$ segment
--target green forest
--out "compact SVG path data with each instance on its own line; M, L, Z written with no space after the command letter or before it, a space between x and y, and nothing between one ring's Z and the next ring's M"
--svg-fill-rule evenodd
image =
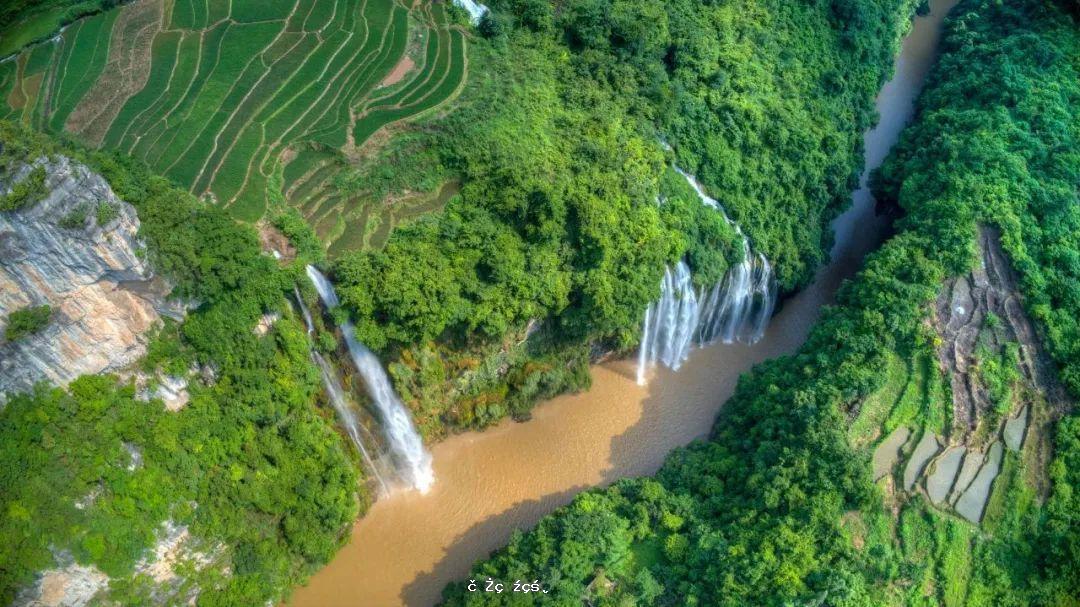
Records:
M292 317L284 295L292 292L295 276L262 253L254 229L238 224L219 208L203 203L124 157L65 146L13 124L0 121L0 165L6 171L41 155L62 155L79 160L105 176L119 197L136 207L151 263L174 282L177 296L203 303L180 324L169 322L154 335L141 371L175 373L195 366L212 372L214 382L192 387L191 402L178 413L167 412L160 401L138 401L133 383L121 384L112 376L85 376L63 389L42 384L31 393L13 396L0 411L0 540L0 603L10 604L17 590L53 564L55 551L69 551L80 564L93 564L113 579L107 597L121 605L158 604L160 590L147 574L134 575L135 567L166 521L187 526L196 540L195 549L217 567L187 567L183 585L171 589L171 600L183 600L192 589L202 588L199 605L254 605L277 599L329 560L343 541L343 532L369 500L359 482L352 452L333 428L333 412L313 405L322 390L301 320ZM251 332L261 315L272 310L287 314L265 337ZM33 319L8 326L8 331L32 329ZM88 495L95 496L91 505L79 505Z
M709 439L674 452L654 478L629 479L583 494L471 570L472 580L543 579L550 593L528 597L468 592L466 579L451 586L443 594L447 605L530 604L657 605L1075 605L1080 593L1080 508L1076 502L1080 425L1074 413L1063 416L1052 432L1053 460L1039 471L1028 461L1009 455L980 529L936 509L920 495L896 503L888 481L872 482L869 453L852 445L850 420L887 385L890 359L919 360L939 340L927 320L944 281L976 267L978 226L993 226L1019 278L1025 306L1073 399L1080 393L1076 380L1078 292L1077 243L1080 113L1080 31L1068 5L1046 0L963 0L948 19L942 54L918 103L918 116L875 179L876 196L902 210L895 234L842 289L797 354L763 363L741 379L734 397L726 403ZM948 417L952 411L922 409L917 400L907 417ZM1049 489L1041 496L1029 479L1048 476Z
M873 119L872 97L889 74L897 44L915 7L911 1L719 4L684 1L576 0L561 4L558 12L545 0L499 1L479 28L488 41L472 45L471 77L453 113L401 138L342 180L379 181L387 191L423 189L433 174L460 179L460 191L442 211L397 227L383 249L346 252L331 265L342 301L356 323L359 339L388 358L395 383L427 438L454 430L486 427L509 414L522 419L537 400L589 386L588 363L599 352L627 352L637 344L645 306L657 298L665 265L686 256L698 285L714 285L742 254L736 235L720 216L702 205L671 165L694 171L760 250L773 261L781 288L787 292L809 281L831 243L827 223L846 205L862 165L862 133Z

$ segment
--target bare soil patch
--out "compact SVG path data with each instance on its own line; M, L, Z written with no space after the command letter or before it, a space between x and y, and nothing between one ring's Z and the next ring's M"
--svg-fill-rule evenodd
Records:
M398 63L388 75L383 80L380 84L380 87L387 87L401 82L404 78L416 65L414 60L406 54Z
M295 248L284 234L266 221L260 221L257 226L260 241L262 249L270 254L276 252L280 257L275 256L281 261L287 263L292 261L296 258L297 252Z

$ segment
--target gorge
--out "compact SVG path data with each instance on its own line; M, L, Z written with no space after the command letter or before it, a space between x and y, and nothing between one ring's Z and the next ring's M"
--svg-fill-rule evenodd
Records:
M1080 1L1076 0L113 0L12 0L0 9L0 604L15 607L303 606L582 607L1066 607L1080 597L1080 161Z
M836 237L829 263L818 271L812 284L784 302L758 342L704 347L677 372L660 368L647 386L638 386L634 361L616 361L593 368L593 384L589 392L559 397L537 408L527 423L503 422L481 434L466 432L433 446L434 473L440 480L427 495L405 491L377 501L365 517L355 523L350 543L304 587L297 588L289 604L299 606L435 604L445 584L466 574L472 562L504 543L515 529L527 528L585 488L654 472L670 450L705 435L722 403L733 392L738 375L760 361L794 351L844 278L855 272L863 256L885 237L889 223L874 213L874 201L867 186L869 172L881 163L913 113L913 104L936 53L943 19L955 0L931 1L929 14L917 17L896 59L894 75L877 96L878 124L864 135L864 170L850 208L831 224Z

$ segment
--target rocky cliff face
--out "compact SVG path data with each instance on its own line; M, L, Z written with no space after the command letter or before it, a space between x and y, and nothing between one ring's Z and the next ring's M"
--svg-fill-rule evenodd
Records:
M43 379L62 386L82 374L117 371L133 363L145 353L145 332L160 320L161 315L182 316L183 307L165 300L170 288L164 280L156 277L142 256L142 245L137 236L139 221L134 207L118 199L105 179L79 164L62 157L37 161L0 178L0 194L27 177L35 166L45 166L46 198L16 211L0 212L0 403L9 394L27 390ZM2 337L12 311L44 303L53 307L49 324L40 332L12 341Z

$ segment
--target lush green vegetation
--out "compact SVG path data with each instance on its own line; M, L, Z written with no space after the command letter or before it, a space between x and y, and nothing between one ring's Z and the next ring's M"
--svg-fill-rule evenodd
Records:
M120 4L122 0L10 0L0 7L0 44L0 58L9 56L29 44L43 41L52 36L62 27L84 17L108 10Z
M333 413L312 406L322 389L302 322L293 318L283 296L291 292L295 277L261 252L253 229L236 223L223 209L200 202L130 159L61 147L9 123L0 122L0 138L10 159L62 153L86 163L107 178L120 198L137 207L149 256L156 269L174 282L177 296L200 302L182 324L169 323L158 331L141 366L153 389L159 374L188 375L191 368L201 371L189 379L190 402L178 412L166 412L160 400L140 400L134 384L109 376L83 377L64 390L43 385L32 393L13 396L0 412L0 538L0 602L5 603L39 571L52 565L55 551L68 551L82 564L91 564L113 577L108 597L123 605L149 604L158 587L133 569L167 519L188 527L194 539L190 549L203 554L211 564L203 569L184 566L176 602L194 587L200 589L199 605L253 605L275 600L332 557L365 497L346 443L333 429ZM263 338L252 332L261 315L274 310L286 314Z
M911 383L924 386L906 409L925 421L933 382L922 364L935 337L927 318L945 277L967 273L973 265L978 223L994 224L1021 279L1025 301L1074 396L1080 394L1075 378L1076 256L1080 158L1074 152L1080 132L1080 31L1074 18L1052 0L995 1L965 0L950 19L942 58L919 105L921 114L879 176L878 194L904 209L898 233L868 260L856 279L844 285L797 354L764 363L743 378L708 439L673 453L655 479L625 480L608 489L587 492L474 568L470 578L544 579L551 593L529 597L529 604L575 604L584 597L596 605L878 605L1075 605L1080 592L1080 537L1077 516L1078 417L1069 414L1058 425L1049 496L1043 505L1028 478L1039 464L1008 454L981 530L930 507L921 496L899 506L896 520L871 482L867 455L849 444L848 416L853 405L873 398L902 403ZM520 596L469 593L462 582L446 589L449 605L519 604Z
M10 191L0 197L0 211L8 211L17 210L31 205L39 200L45 193L45 174L44 167L39 166L30 170L28 174L18 181L10 186ZM2 161L6 170L11 157L4 151L0 151L0 163Z
M4 337L8 341L15 341L27 336L38 332L47 326L53 312L49 304L40 306L33 306L13 311L8 317Z
M884 81L897 49L898 31L906 27L915 3L838 0L793 3L769 1L718 3L615 0L579 0L563 3L557 17L542 12L543 3L535 0L501 0L495 3L520 23L540 31L553 31L577 51L573 67L624 97L638 97L633 111L649 117L675 150L676 162L699 178L775 265L782 289L789 289L807 282L823 258L829 241L828 220L846 206L862 163L861 136L873 119L872 99Z
M844 25L850 16L836 3L756 3L753 8L697 2L577 1L561 4L558 16L548 1L493 2L495 14L481 29L490 40L472 45L471 75L453 113L391 142L375 160L395 159L394 176L384 176L368 162L339 180L342 187L374 182L374 189L391 192L430 190L430 175L460 177L460 191L439 215L420 218L395 229L383 250L345 253L333 268L343 302L357 323L359 339L401 364L391 365L395 382L430 436L452 427L482 427L509 413L522 416L537 397L586 385L589 351L626 350L635 344L644 308L657 297L664 264L688 257L698 284L714 284L742 253L735 233L714 210L704 208L670 164L702 171L707 184L760 248L775 259L783 288L801 284L821 259L823 226L848 195L861 163L861 131L870 122L872 97L888 71L898 38L914 8L911 2L858 3L859 27ZM675 151L665 152L660 137L670 137ZM721 166L740 167L738 175L723 173ZM708 137L690 138L691 124Z

